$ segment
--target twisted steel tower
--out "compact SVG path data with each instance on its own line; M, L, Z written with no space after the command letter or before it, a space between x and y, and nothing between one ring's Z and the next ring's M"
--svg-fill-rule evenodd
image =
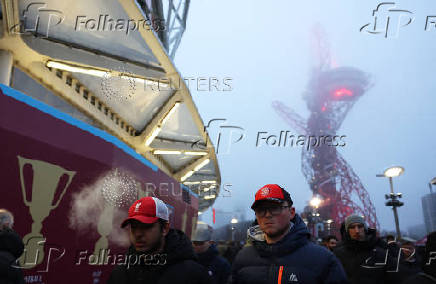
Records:
M318 28L315 33L317 53L319 57L319 65L315 67L304 96L310 115L306 121L300 115L280 101L275 101L271 104L278 114L291 126L302 135L319 137L324 136L335 136L349 110L370 86L370 79L368 75L358 69L350 67L332 67L329 49L322 31ZM347 163L334 146L330 146L322 142L319 146L304 147L302 151L302 171L314 194L322 197L322 203L318 210L324 220L330 219L334 221L333 227L338 228L348 214L355 213L365 216L367 222L370 227L379 228L376 212L369 195L351 166Z

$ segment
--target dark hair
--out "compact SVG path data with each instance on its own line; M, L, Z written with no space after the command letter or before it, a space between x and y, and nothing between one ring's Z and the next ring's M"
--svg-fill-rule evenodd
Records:
M293 203L293 202L290 195L283 187L279 186L282 190L284 195L284 200L288 202L290 207L292 207Z
M159 218L158 221L159 224L161 228L161 230L163 230L167 223L168 224L169 222L163 219Z
M336 239L334 240L338 241L337 237L333 235L329 235L325 237L324 240L324 241L328 242L332 239Z
M390 234L386 236L386 240L389 241L391 238L391 240L395 240L395 237L392 235Z

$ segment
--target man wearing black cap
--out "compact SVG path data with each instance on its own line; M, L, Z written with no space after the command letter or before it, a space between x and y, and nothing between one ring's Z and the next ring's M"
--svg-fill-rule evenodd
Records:
M125 284L142 283L165 284L181 283L188 284L206 284L210 282L210 279L205 268L196 262L194 252L190 241L185 234L181 231L169 228L169 216L168 209L164 202L154 197L145 197L136 201L129 209L128 218L120 225L123 227L129 226L129 234L131 245L126 256L127 260L125 265L119 265L113 271L107 284Z
M397 270L397 263L395 255L389 255L387 244L382 240L376 236L376 229L368 228L363 216L352 214L345 219L345 225L342 234L342 244L333 250L335 254L341 262L346 272L349 281L354 284L360 284L369 283L373 284L380 283L393 283L394 272Z
M191 239L193 244L194 250L198 258L199 263L203 265L207 270L212 279L210 284L226 284L230 275L230 265L226 259L219 255L218 251L212 239L212 229L205 223L199 221L197 223L197 227Z
M232 283L242 284L249 283L348 283L342 266L331 252L309 241L309 232L305 224L295 211L292 200L288 192L276 184L268 184L258 190L255 196L255 201L251 207L254 211L258 225L249 228L247 244L237 255L232 267Z

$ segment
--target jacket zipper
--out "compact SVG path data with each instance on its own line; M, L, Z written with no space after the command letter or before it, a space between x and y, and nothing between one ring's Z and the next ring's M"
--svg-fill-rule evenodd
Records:
M283 267L284 266L280 266L279 269L278 280L278 284L281 284L282 282Z

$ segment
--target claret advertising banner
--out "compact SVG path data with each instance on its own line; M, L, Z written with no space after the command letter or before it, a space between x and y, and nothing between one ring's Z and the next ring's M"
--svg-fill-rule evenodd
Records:
M98 129L85 124L6 86L0 86L2 92L0 96L0 178L2 182L1 198L2 206L13 213L15 218L14 228L23 239L25 250L18 263L23 269L27 283L104 283L115 265L133 261L126 258L124 254L130 243L126 230L120 228L121 221L126 217L129 206L137 199L144 196L154 196L163 200L170 209L170 222L172 227L181 228L189 235L192 229L192 218L197 215L198 201L193 194L189 200L190 204L183 200L182 193L185 189L178 183L120 141Z

